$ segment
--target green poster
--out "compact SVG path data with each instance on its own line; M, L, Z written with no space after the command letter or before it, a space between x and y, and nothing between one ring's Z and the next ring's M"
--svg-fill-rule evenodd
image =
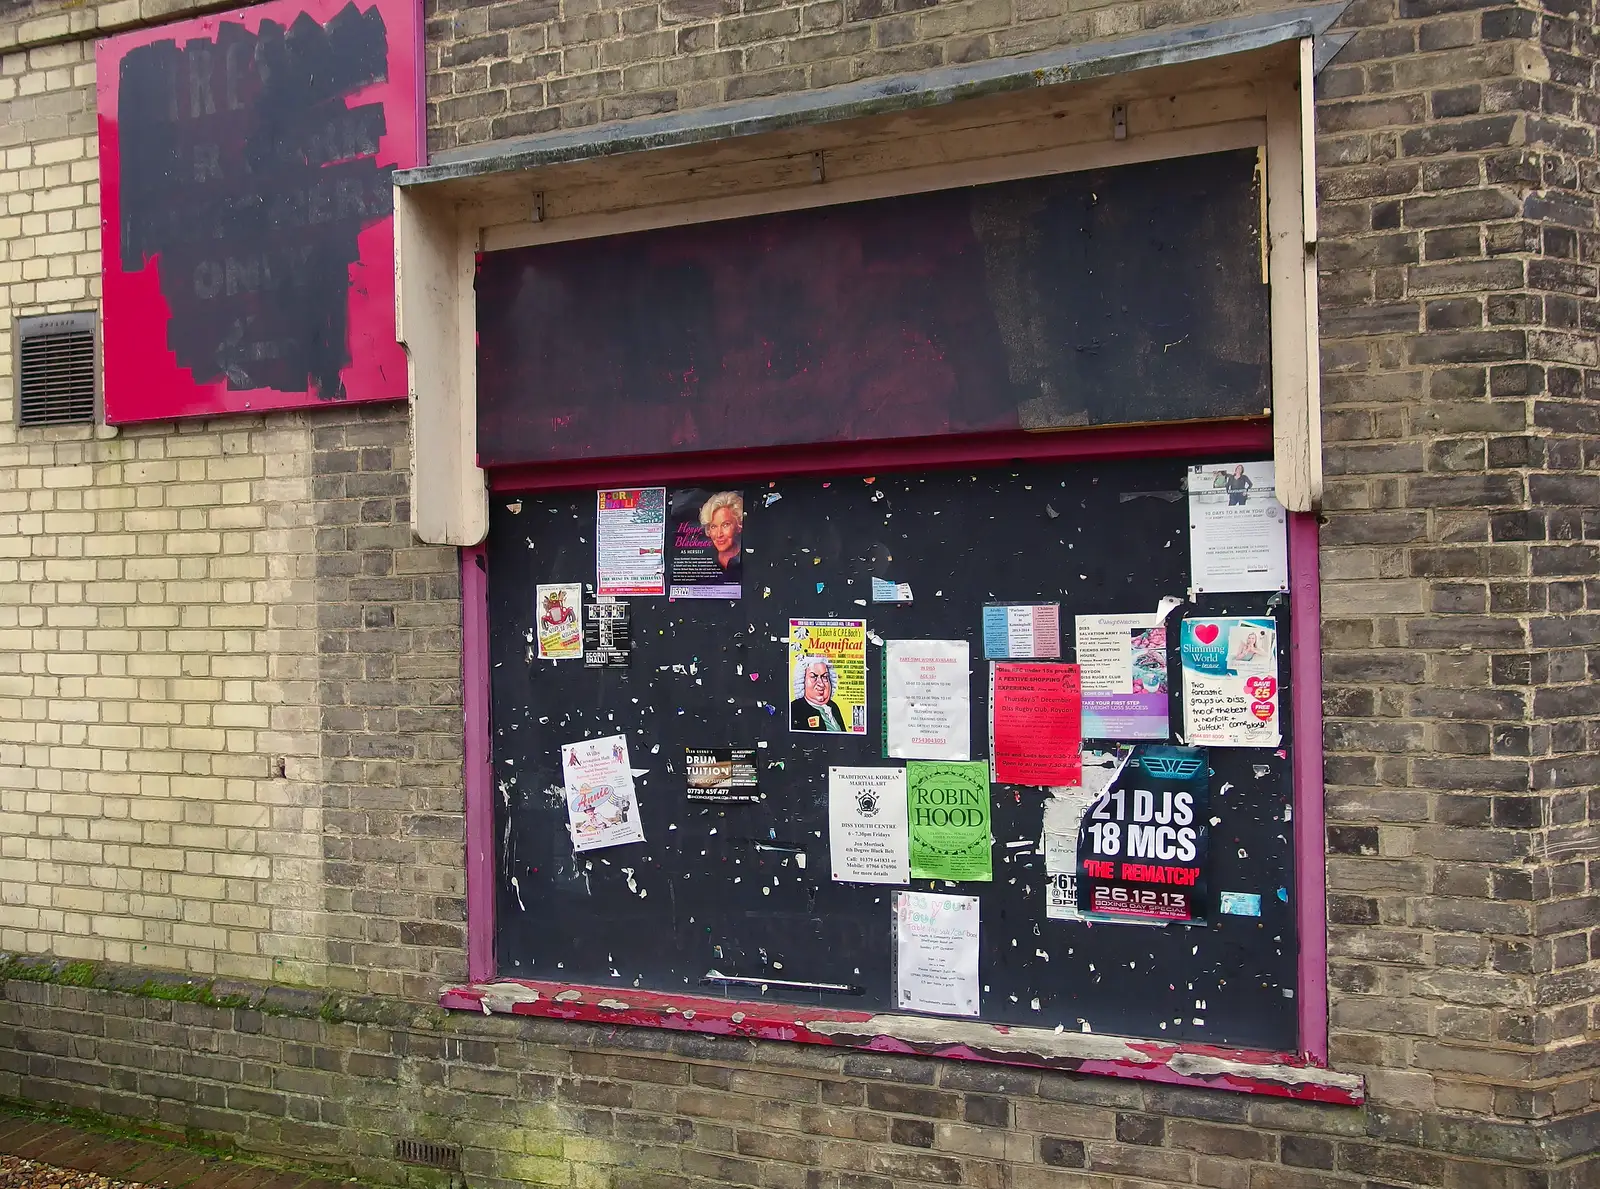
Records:
M907 767L911 878L992 882L989 767L987 762L909 761Z

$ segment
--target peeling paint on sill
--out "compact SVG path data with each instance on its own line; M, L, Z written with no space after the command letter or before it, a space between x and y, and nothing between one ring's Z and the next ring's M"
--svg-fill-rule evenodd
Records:
M519 980L505 980L451 988L441 998L441 1007L465 1011L549 1017L581 1022L631 1025L757 1039L823 1044L847 1048L1033 1067L1355 1106L1365 1101L1364 1081L1359 1077L1322 1068L1289 1054L1093 1034L1013 1027L934 1017L891 1015L773 1003L734 1001L646 992L620 999L613 988L587 988Z

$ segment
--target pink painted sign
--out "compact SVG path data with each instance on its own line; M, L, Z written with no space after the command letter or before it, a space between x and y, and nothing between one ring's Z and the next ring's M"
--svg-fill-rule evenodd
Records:
M112 423L404 398L406 359L395 338L392 172L423 160L423 125L420 115L420 7L405 0L277 0L256 7L130 32L99 43L97 61L103 233L105 409Z

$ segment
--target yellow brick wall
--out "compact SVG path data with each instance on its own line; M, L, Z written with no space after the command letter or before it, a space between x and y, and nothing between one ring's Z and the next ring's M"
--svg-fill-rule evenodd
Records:
M175 967L209 974L319 981L323 950L319 777L310 418L294 414L108 431L79 428L18 430L14 424L11 334L16 316L97 308L100 265L93 42L72 41L0 54L0 950Z

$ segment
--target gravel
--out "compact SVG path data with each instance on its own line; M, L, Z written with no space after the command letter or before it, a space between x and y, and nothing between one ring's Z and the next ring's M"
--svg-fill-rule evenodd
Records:
M140 1183L115 1180L96 1174L59 1168L54 1166L0 1153L0 1189L149 1189Z

